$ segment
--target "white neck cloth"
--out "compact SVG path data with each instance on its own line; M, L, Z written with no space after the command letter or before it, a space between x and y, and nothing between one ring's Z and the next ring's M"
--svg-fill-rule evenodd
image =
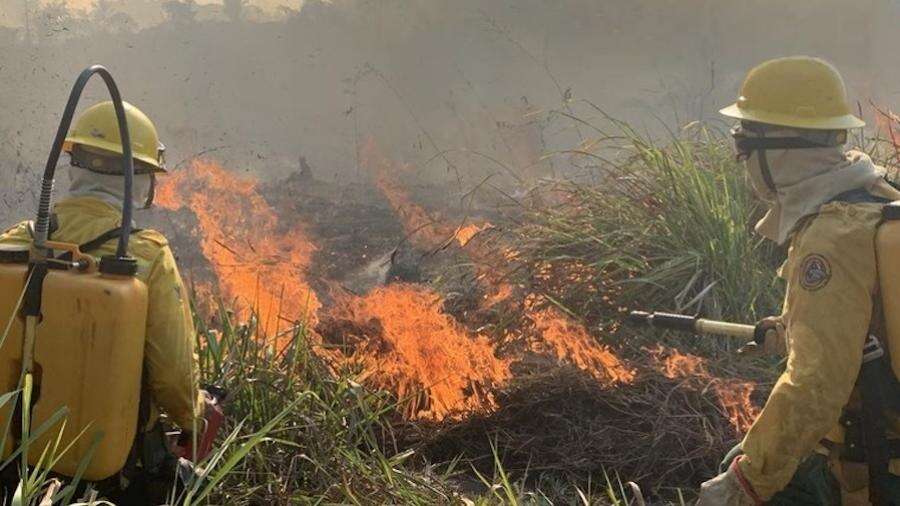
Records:
M755 226L757 233L782 245L790 236L802 218L816 213L822 205L844 192L860 188L868 189L884 178L884 169L875 165L868 155L857 151L842 152L840 146L835 147L768 151L767 156L770 171L776 190L772 191L763 184L757 151L747 160L752 185L761 198L769 204L769 210Z

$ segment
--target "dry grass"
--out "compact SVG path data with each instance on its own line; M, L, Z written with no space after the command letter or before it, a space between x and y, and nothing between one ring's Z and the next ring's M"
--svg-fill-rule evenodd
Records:
M459 424L449 423L417 428L418 442L427 456L439 459L449 455L460 455L480 472L491 473L493 448L497 448L503 468L515 476L529 476L535 480L548 475L582 484L608 470L639 483L644 490L674 500L676 487L691 491L699 481L715 474L718 461L738 440L739 436L723 411L717 397L705 381L673 379L652 368L640 368L634 383L601 389L593 378L576 369L554 368L542 373L519 377L498 395L498 409L492 413L473 417Z

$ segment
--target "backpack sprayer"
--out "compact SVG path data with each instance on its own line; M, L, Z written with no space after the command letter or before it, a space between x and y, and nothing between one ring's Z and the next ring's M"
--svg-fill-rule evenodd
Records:
M53 465L54 472L91 481L103 480L122 469L136 435L148 301L146 285L135 277L138 263L127 254L132 227L134 167L128 125L121 96L112 76L103 66L93 66L80 73L66 104L44 171L32 244L25 250L0 249L0 328L7 330L0 351L0 371L20 371L20 375L7 374L0 379L0 392L20 392L18 405L0 408L0 427L8 443L0 452L3 459L21 451L22 466L40 464L45 449L68 448ZM105 83L114 105L122 144L124 195L121 230L115 255L101 257L99 262L80 252L78 245L49 241L53 186L56 167L81 94L92 76L99 75ZM72 260L60 260L54 253L68 252Z

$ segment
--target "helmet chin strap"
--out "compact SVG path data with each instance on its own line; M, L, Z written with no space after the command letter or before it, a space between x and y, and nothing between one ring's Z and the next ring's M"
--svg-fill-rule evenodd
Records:
M772 148L766 147L761 143L752 149L757 152L761 174L766 185L773 193L778 192L773 178L770 169L767 157L767 150ZM759 141L771 141L777 139L765 139L765 131L761 131ZM747 138L744 140L748 140L751 138Z
M149 209L153 207L155 195L156 185L156 173L150 173L150 186L148 191L147 198L144 204L143 209Z

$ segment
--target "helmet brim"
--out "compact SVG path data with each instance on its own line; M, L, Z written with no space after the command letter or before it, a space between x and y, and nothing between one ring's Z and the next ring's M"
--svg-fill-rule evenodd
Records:
M74 136L65 138L64 151L71 153L73 145L81 145L95 148L110 152L121 156L123 154L121 145L101 139L92 137L88 138L77 136ZM139 153L133 153L134 159L139 160L152 168L152 172L157 173L167 173L166 167L161 166L158 160Z
M720 110L720 114L731 118L756 122L779 126L817 130L847 130L865 127L866 123L859 118L851 114L839 116L820 118L805 118L758 110L750 110L742 109L736 103Z

